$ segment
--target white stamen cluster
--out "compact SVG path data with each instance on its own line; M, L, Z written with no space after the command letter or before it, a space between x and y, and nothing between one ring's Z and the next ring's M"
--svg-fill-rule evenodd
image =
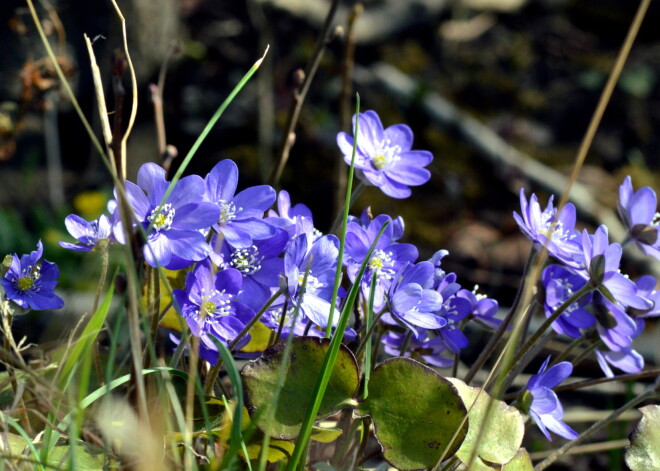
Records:
M217 223L223 224L228 223L235 219L236 213L243 210L242 206L237 208L233 202L227 202L224 200L219 200L218 203L220 210L220 216Z
M392 259L392 253L383 251L384 250L375 250L369 261L368 266L373 272L376 272L378 277L388 280L392 279L396 271L392 267L394 263Z
M175 214L175 210L170 203L158 207L153 210L147 219L151 224L154 229L158 232L163 231L168 231L171 227Z
M388 166L400 159L401 147L398 145L392 145L392 141L388 138L381 142L377 151L371 159L372 164L376 170L380 170L387 166Z
M254 274L261 269L261 263L265 257L259 255L258 248L253 245L246 249L239 249L234 252L231 257L230 265L240 271L245 276Z

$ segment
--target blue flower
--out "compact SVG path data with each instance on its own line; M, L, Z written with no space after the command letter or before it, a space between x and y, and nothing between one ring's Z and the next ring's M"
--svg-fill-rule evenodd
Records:
M629 374L641 371L644 367L644 357L630 347L616 351L602 351L597 349L595 352L599 365L604 373L608 377L614 377L615 375L610 366L613 366Z
M592 283L605 297L610 298L623 305L643 310L651 309L654 305L651 301L638 295L636 285L619 271L619 267L622 253L622 248L620 244L616 243L609 244L607 226L601 225L592 236L584 230L582 236L582 256L575 259L581 261L581 268L578 273Z
M385 304L385 294L391 285L395 274L406 264L415 262L418 256L417 248L411 244L394 242L395 226L389 223L374 248L361 281L362 295L368 299L373 274L376 273L376 280L374 304L374 311L380 311ZM366 228L355 222L348 223L347 227L345 251L343 263L347 268L347 273L351 282L355 283L357 274L362 263L384 223L392 219L386 215L380 215L372 220Z
M494 317L498 313L499 307L497 300L490 298L483 294L478 294L479 286L475 285L472 292L466 289L462 289L455 295L466 300L470 303L472 317L476 320L493 329L497 328L503 321Z
M408 339L408 346L403 356L422 360L431 365L443 368L451 367L453 364L453 359L441 356L447 349L445 344L441 337L431 337L427 336L420 339L413 336ZM390 331L383 336L382 341L385 352L393 356L400 356L407 334Z
M278 212L274 210L269 210L266 220L268 223L281 228L287 231L292 239L300 235L305 235L311 243L323 234L314 227L312 212L307 206L301 203L291 206L289 192L282 190L278 194L277 203Z
M643 187L635 192L633 188L630 176L627 175L619 189L619 200L617 205L619 214L625 226L629 232L630 239L636 242L639 248L646 254L654 257L660 260L660 239L658 236L658 227L660 223L660 216L657 210L657 199L655 191L649 187Z
M279 276L284 273L284 260L280 256L284 251L289 241L289 234L283 229L275 228L275 234L271 237L254 241L250 247L240 249L232 246L226 241L214 236L210 242L214 252L211 256L212 261L218 266L237 269L243 277L243 289L239 296L240 300L257 311L261 308L279 285Z
M6 298L24 309L42 310L51 309L58 309L64 307L64 301L54 293L54 289L58 282L59 271L56 264L49 262L45 260L39 263L43 253L43 247L40 240L37 244L37 250L19 257L14 253L8 270L0 282L4 288Z
M579 234L575 229L576 212L574 206L570 203L566 204L558 214L553 205L553 196L551 196L545 209L541 211L541 207L535 194L531 195L529 203L526 198L524 189L520 189L521 216L516 212L512 213L514 218L523 233L538 246L546 246L549 254L567 264L575 266L574 255L580 251ZM554 225L554 229L551 234Z
M173 296L177 303L182 316L186 321L193 334L203 338L205 333L212 334L226 344L234 340L245 326L255 315L255 311L238 300L238 293L242 290L243 278L238 270L230 268L214 273L210 260L206 260L197 264L194 270L186 276L185 290L177 289L173 290Z
M152 267L161 266L173 269L179 269L206 258L210 251L201 230L207 230L218 220L219 210L213 203L203 202L204 183L200 176L193 175L185 177L178 181L166 202L161 206L161 201L169 185L165 178L165 170L156 164L146 163L138 170L138 185L126 181L127 198L133 209L137 220L146 230L151 226L151 230L147 235L147 242L143 251L146 262Z
M431 288L434 270L434 266L429 262L421 262L414 265L410 264L405 266L396 274L389 290L389 313L383 316L382 320L387 323L396 322L412 330L418 340L426 335L418 328L435 330L447 326L446 312L444 308L442 295L437 291Z
M68 231L79 243L75 244L60 241L59 243L63 248L75 251L92 251L99 245L114 240L111 223L107 216L101 215L97 220L89 222L76 215L72 214L65 218L65 225Z
M570 440L577 438L578 434L570 427L561 420L564 417L563 408L555 392L551 389L563 382L572 372L572 365L568 362L562 362L555 365L546 371L550 358L549 356L540 368L539 372L530 378L526 387L532 397L532 401L529 410L529 414L534 421L548 440L552 441L549 430L561 436Z
M431 163L433 156L429 151L419 150L412 150L413 134L410 128L404 124L397 124L384 129L379 117L374 111L367 111L359 114L359 119L355 165L358 176L372 185L378 187L387 195L394 198L407 198L411 193L409 186L417 186L426 183L430 178L430 173L425 167ZM344 156L344 161L350 165L353 151L353 138L344 132L340 132L337 136L337 143ZM355 115L353 121L353 130L355 125Z
M544 310L546 317L551 317L558 308L586 284L585 279L560 265L553 264L544 269L541 276L541 281L544 288ZM596 318L586 309L591 301L591 294L584 296L570 306L552 323L552 327L557 333L567 335L574 338L579 338L583 335L579 329L586 329L594 325Z
M275 190L267 185L254 186L235 194L238 181L238 168L233 161L226 159L217 163L205 178L205 199L217 205L219 212L219 216L213 226L216 231L221 234L227 242L235 248L243 249L251 247L253 239L261 240L271 237L275 234L275 228L263 220L264 213L275 201L276 195Z
M289 300L293 300L294 305L298 303L303 281L306 274L307 282L300 306L301 313L319 327L327 327L337 263L338 263L339 241L334 235L327 235L317 239L310 248L306 238L299 237L294 240L285 254L284 263L285 275L287 280ZM334 315L333 325L337 324L340 315Z

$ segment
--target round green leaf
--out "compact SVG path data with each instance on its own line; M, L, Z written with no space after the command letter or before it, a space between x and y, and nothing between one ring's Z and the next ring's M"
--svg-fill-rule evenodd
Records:
M473 463L474 469L493 469L492 464L500 465L511 461L517 453L521 445L525 429L523 417L517 409L499 400L495 400L491 407L489 416L486 424L484 419L490 396L479 388L469 387L461 380L454 378L448 378L456 388L459 394L468 410L469 420L469 429L466 437L456 455L460 458L463 463L468 463L472 454L478 435L482 433L477 454ZM485 431L481 432L485 425Z
M281 342L266 350L261 357L246 364L241 371L245 392L245 403L252 419L263 432L280 439L291 440L296 438L315 389L316 382L331 340L314 337L297 337L292 340L292 346L289 358L283 359L285 344ZM318 416L324 417L341 408L355 393L359 383L357 363L351 351L342 345L339 351ZM287 361L287 371L275 410L270 412L264 407L272 405L282 361Z
M512 460L507 463L501 467L502 471L533 471L533 465L530 457L528 452L524 448L520 448Z
M630 467L632 471L639 471L656 470L660 469L660 405L648 405L639 409L643 415L635 429L630 436L631 446L626 448L625 457L626 464Z
M415 470L433 467L443 456L449 458L454 454L462 442L467 432L466 410L453 385L432 369L412 359L396 357L386 360L376 367L372 373L369 383L369 396L361 403L356 411L357 416L370 416L374 424L376 436L383 449L384 458L395 467L401 470Z

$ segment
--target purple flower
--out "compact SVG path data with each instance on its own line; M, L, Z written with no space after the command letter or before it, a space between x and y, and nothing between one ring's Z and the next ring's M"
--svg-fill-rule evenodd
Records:
M595 293L593 298L592 307L597 323L597 330L601 339L608 348L613 351L620 351L631 346L633 339L641 333L640 326L643 330L643 321L634 319L629 316L621 305L613 303L605 297L599 293Z
M434 271L433 265L429 262L421 262L414 265L410 264L403 267L395 276L389 291L389 313L380 318L387 323L395 322L411 329L417 338L423 338L424 334L417 328L428 329L441 329L447 325L446 315L441 294L430 287Z
M216 231L221 234L228 243L236 248L245 249L251 247L253 239L259 240L271 237L275 234L275 228L263 220L264 213L275 201L276 194L274 189L267 185L254 186L235 194L238 181L238 168L233 161L226 159L217 163L205 178L205 199L217 205L220 213L213 226Z
M469 340L460 329L460 322L468 316L472 311L472 307L470 302L462 297L456 295L461 290L460 286L456 281L457 277L455 273L449 273L439 280L439 282L434 283L435 289L443 299L443 309L437 313L444 317L447 323L444 327L436 331L438 337L444 344L449 351L456 354L469 345Z
M101 215L97 220L89 222L76 215L72 214L65 218L65 225L68 231L78 242L77 244L59 241L60 246L66 249L77 251L92 251L99 245L114 240L111 223L107 216Z
M411 130L406 124L397 124L384 129L379 117L374 111L367 111L359 114L359 119L355 165L358 176L372 185L378 187L387 195L394 198L407 198L411 193L409 186L416 186L426 183L430 178L430 173L425 167L431 163L433 157L430 152L421 150L412 150L413 135ZM344 156L344 161L350 165L353 149L353 138L344 132L340 132L337 136L337 143ZM355 126L355 115L353 121L353 130Z
M553 264L544 269L541 276L541 281L544 288L544 310L546 317L551 317L558 308L586 284L585 279L560 265ZM552 323L552 327L557 333L567 335L574 338L580 338L582 334L580 329L587 329L595 323L595 317L586 309L591 301L591 293L572 304Z
M590 281L604 296L623 305L643 310L647 310L653 307L653 302L638 295L636 285L619 271L619 266L622 253L621 245L617 243L608 244L608 234L606 226L602 225L590 236L585 229L582 235L582 264L580 274Z
M359 217L349 215L347 221L349 223L353 222L359 225L364 229L367 229L373 220L373 216L371 212L371 207L366 207ZM399 240L403 235L405 227L402 216L398 216L397 218L393 218L390 224L392 227L392 234L391 239L393 242Z
M579 235L575 228L576 213L575 208L571 203L566 204L557 215L557 210L553 206L553 195L549 199L546 209L542 210L535 194L532 194L528 204L524 189L520 189L521 216L516 212L512 213L523 234L539 246L546 246L549 254L569 265L575 265L573 258L580 250ZM551 233L554 224L554 229Z
M289 298L294 304L298 304L303 315L319 327L327 327L337 263L338 263L339 241L333 234L320 237L310 248L306 238L300 237L293 240L285 255L284 262L285 275L287 280ZM305 274L307 278L302 301L299 301ZM340 315L334 315L333 325L337 324Z
M597 350L595 351L598 362L602 370L607 377L614 377L615 375L609 365L613 366L627 373L636 373L640 371L644 368L644 358L640 354L630 347L615 351L605 351Z
M146 163L138 170L138 185L126 181L127 198L134 211L137 221L147 230L151 227L144 250L145 261L152 267L161 266L178 269L204 259L209 255L209 248L200 230L206 230L218 220L219 210L214 204L203 202L204 182L199 176L193 175L185 177L178 181L166 202L161 207L161 201L169 185L165 178L165 170L156 164Z
M242 303L238 298L238 293L242 290L243 278L238 270L230 268L214 273L210 261L206 260L197 264L194 270L186 276L185 290L177 289L173 290L173 295L179 307L180 312L194 335L201 337L208 333L215 336L226 344L235 339L240 332L255 315L254 310Z
M431 365L443 368L451 367L453 364L453 359L443 357L442 353L446 351L446 345L440 337L425 337L420 340L413 336L408 339L408 345L406 351L403 356L422 360ZM393 356L400 356L403 345L407 336L405 333L400 333L389 331L383 336L382 341L385 352Z
M495 329L501 324L502 320L494 317L497 314L499 307L497 300L490 298L483 294L478 294L479 286L475 285L472 292L466 289L462 289L457 292L456 296L465 299L470 303L472 316L476 320L491 328Z
M368 298L373 275L376 274L376 280L374 304L375 311L381 310L385 302L385 293L389 288L396 273L407 263L414 263L418 255L418 250L411 244L393 242L394 228L390 223L384 231L374 248L361 281L362 295ZM354 222L347 225L345 252L343 262L346 266L349 279L354 282L361 265L384 223L392 219L386 215L379 215L365 228Z
M638 295L649 300L653 303L653 307L649 310L633 310L633 315L637 318L644 318L660 316L660 291L656 290L657 282L654 276L646 275L639 278L635 283L638 290Z
M4 288L6 298L24 309L42 310L51 309L58 309L64 307L64 301L54 293L54 289L58 282L59 271L56 264L49 262L45 260L39 263L43 253L43 247L40 240L37 244L37 250L19 257L14 253L8 270L0 282Z
M548 440L552 441L549 430L567 439L571 440L577 438L578 434L570 427L561 420L564 417L563 408L556 394L551 388L555 387L565 380L572 372L572 365L568 362L562 362L555 365L546 371L550 358L549 356L541 367L538 373L530 378L526 387L532 397L532 401L529 407L529 414L534 421Z
M634 193L630 176L627 175L619 189L618 212L624 224L629 231L630 239L636 242L639 248L646 254L654 257L660 260L660 239L658 236L658 226L660 222L660 216L657 210L657 199L655 191L649 187L643 187Z
M300 235L306 234L311 243L323 234L314 227L312 212L307 206L301 203L291 206L289 193L285 190L281 190L278 195L277 202L277 208L279 213L273 210L269 210L266 221L271 224L286 230L292 239Z
M243 277L243 288L239 296L240 300L257 312L270 297L272 293L279 285L279 276L284 273L284 261L280 256L283 252L289 240L289 233L276 227L275 233L272 237L258 240L253 240L253 244L249 247L241 249L229 245L226 240L219 244L220 239L216 236L210 241L215 253L210 258L219 266L237 269Z

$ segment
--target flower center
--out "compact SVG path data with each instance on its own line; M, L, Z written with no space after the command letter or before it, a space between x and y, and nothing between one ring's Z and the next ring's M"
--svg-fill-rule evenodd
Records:
M170 203L165 204L165 205L155 208L147 218L157 232L164 231L168 231L171 227L175 213L175 210Z
M307 275L306 285L308 290L311 289L315 290L319 288L323 287L323 283L319 282L317 277L313 276L311 270ZM305 272L299 274L298 279L298 286L302 288L305 277Z
M226 202L224 199L219 201L220 212L220 216L218 220L218 223L222 224L230 222L235 219L237 211L241 211L244 209L241 207L237 208L233 202Z
M375 169L380 170L387 166L391 164L400 158L399 155L401 151L401 147L398 145L392 145L391 141L390 139L386 139L380 143L380 147L376 153L371 159L371 162Z
M29 275L19 278L17 282L17 286L20 291L26 291L34 287L34 282L33 277Z
M479 301L487 298L487 295L479 293L478 291L479 289L479 285L477 284L476 283L472 291L472 292L475 296L476 300Z
M393 262L391 254L382 250L376 250L373 254L369 261L368 265L372 272L376 272L379 277L383 277L388 280L392 278L394 274L394 270L392 268Z
M259 255L258 248L254 245L248 248L236 250L232 255L230 265L240 271L245 276L253 274L261 269L261 263L264 257Z
M539 230L539 234L547 237L555 241L564 242L574 238L576 234L572 234L567 230L566 230L561 221L554 221L554 211L552 212L544 212L542 215L542 229Z

